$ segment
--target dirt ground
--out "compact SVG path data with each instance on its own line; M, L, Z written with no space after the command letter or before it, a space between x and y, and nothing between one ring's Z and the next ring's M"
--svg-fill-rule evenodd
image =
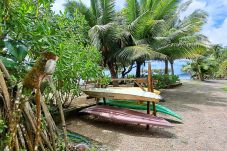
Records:
M67 128L104 144L106 144L111 151L189 151L227 151L227 92L223 91L221 88L227 87L227 81L220 80L218 81L209 81L205 82L193 81L183 81L183 86L173 89L163 90L161 95L165 98L166 102L159 103L180 114L183 118L182 123L175 122L173 123L174 127L166 129L166 128L151 127L150 130L146 130L144 126L126 124L113 122L99 118L87 115L81 116L76 115L67 119ZM160 113L157 116L168 118L175 119Z

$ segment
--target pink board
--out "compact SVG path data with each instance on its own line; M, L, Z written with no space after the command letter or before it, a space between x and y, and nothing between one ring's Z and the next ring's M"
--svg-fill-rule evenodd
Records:
M157 126L168 127L172 127L172 124L165 120L165 119L151 115L150 115L140 112L127 109L120 108L108 106L104 106L98 105L97 106L93 106L82 110L79 112L87 113L99 116L110 119L111 120L120 121L125 123L138 124L152 125Z

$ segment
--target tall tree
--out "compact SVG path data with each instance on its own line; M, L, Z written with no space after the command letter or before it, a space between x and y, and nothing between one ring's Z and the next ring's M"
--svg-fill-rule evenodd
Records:
M200 54L204 51L209 47L203 40L207 38L200 34L198 34L202 26L206 21L207 13L201 10L196 10L196 11L187 17L186 17L182 20L180 20L178 15L180 11L178 11L172 15L169 15L168 19L165 22L164 27L161 31L157 37L153 37L154 40L150 43L157 51L166 55L167 55L167 59L165 61L166 66L165 67L165 74L168 74L168 61L170 61L172 74L174 75L173 64L175 59L196 57L195 56L195 55Z
M124 16L125 16L125 20L127 20L128 30L132 36L134 41L134 45L127 47L120 52L120 55L128 56L128 58L132 58L136 59L137 68L136 71L136 77L140 77L140 70L141 66L146 59L151 59L160 58L164 59L165 55L156 52L153 48L149 46L149 41L152 37L156 35L159 30L157 28L161 28L160 23L162 23L164 18L170 13L172 13L176 10L178 2L177 0L165 0L161 1L157 0L142 0L139 2L136 0L126 0L127 4L123 12ZM133 56L133 57L128 54L136 54L137 52L137 55Z
M91 28L89 31L89 36L93 45L97 47L101 52L102 56L102 64L104 67L108 67L109 70L112 78L117 78L118 74L117 73L118 66L117 65L116 58L113 54L120 48L119 41L119 39L116 31L117 27L115 23L114 24L115 16L115 5L114 0L91 0L91 5L89 9L82 1L77 2L75 1L70 1L65 4L66 8L66 10L69 10L69 12L73 17L73 13L77 10L85 16L86 20L88 20L89 24Z

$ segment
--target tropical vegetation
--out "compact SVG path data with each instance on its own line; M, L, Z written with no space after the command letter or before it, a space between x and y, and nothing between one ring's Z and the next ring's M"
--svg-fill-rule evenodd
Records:
M190 73L190 75L193 77L191 78L202 80L208 79L225 78L227 75L226 71L227 67L227 49L224 47L219 46L221 45L214 45L211 50L204 54L196 57L197 58L192 59L191 62L190 62L181 69L184 71Z
M70 0L65 3L65 11L58 13L53 12L52 7L54 0L4 0L0 2L0 140L0 150L67 150L70 145L68 141L64 116L63 107L67 108L75 98L81 95L81 83L88 81L95 81L99 84L105 85L110 83L110 77L106 77L102 72L108 69L112 78L116 78L120 75L124 78L129 74L132 69L136 68L136 77L142 77L141 70L142 65L151 60L165 61L165 70L164 74L158 75L154 75L154 79L158 80L157 88L162 88L179 81L178 77L174 75L174 60L184 58L191 59L191 62L186 65L183 70L190 73L193 77L202 80L206 78L222 78L227 76L227 49L218 45L212 45L207 38L199 33L202 27L206 23L207 15L205 11L198 10L183 18L179 15L187 9L191 1L183 3L177 0L126 0L126 4L124 8L116 11L115 0L90 0L90 7L86 6L82 0L75 1ZM61 120L61 130L58 129L51 115L53 111L58 113ZM168 62L170 62L172 75L169 75ZM115 81L114 86L119 85Z
M186 10L190 3L190 2L183 3L179 7L179 2L175 0L168 0L162 1L156 0L152 1L148 0L143 0L139 1L135 0L126 0L126 7L121 10L116 12L114 8L114 1L110 0L95 2L91 0L91 5L89 9L82 1L70 1L65 4L66 10L69 10L70 14L73 14L76 10L83 14L90 24L90 28L89 35L93 45L97 47L97 49L101 51L103 60L103 67L108 66L112 78L118 77L119 70L123 72L123 77L131 70L134 64L136 64L136 77L141 77L141 67L146 60L156 59L157 60L164 60L166 63L166 67L165 74L168 74L168 60L171 64L172 74L174 75L173 65L174 59L187 58L192 58L202 53L210 47L205 44L203 35L198 34L202 26L206 21L207 14L201 10L197 10L186 18L180 19L179 15L182 11Z

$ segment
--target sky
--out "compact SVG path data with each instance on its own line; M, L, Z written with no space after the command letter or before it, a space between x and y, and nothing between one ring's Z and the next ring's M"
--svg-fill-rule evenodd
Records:
M194 10L199 9L205 10L208 14L207 22L203 27L201 33L209 38L210 42L214 44L220 44L224 46L227 46L227 0L192 0L192 2L189 7L185 12L180 15L181 17L182 18L192 13ZM63 4L68 0L56 0L53 6L53 10L57 13L61 10L65 10ZM115 0L116 2L116 10L119 10L124 7L125 3L125 0ZM90 0L82 0L88 7L90 4ZM182 0L185 1L187 0Z

